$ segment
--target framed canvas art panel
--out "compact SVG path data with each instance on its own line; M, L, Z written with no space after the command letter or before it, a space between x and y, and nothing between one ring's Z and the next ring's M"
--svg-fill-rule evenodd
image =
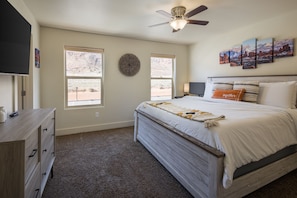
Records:
M293 56L294 46L294 39L283 39L285 40L280 40L274 41L274 58L279 58Z
M255 69L256 67L256 38L252 38L254 39L250 39L243 42L242 47L242 61L243 69Z
M35 66L36 68L40 68L40 50L36 48L35 49Z
M230 63L230 52L231 51L228 50L220 52L220 58L219 56L220 64L222 64Z
M270 63L274 62L273 61L273 39L271 38L266 38L268 39L258 40L257 43L257 51L256 49L257 55L257 64Z
M241 54L242 46L240 45L235 45L235 47L234 45L230 51L230 65L231 67L236 66L240 66L242 65L242 61Z

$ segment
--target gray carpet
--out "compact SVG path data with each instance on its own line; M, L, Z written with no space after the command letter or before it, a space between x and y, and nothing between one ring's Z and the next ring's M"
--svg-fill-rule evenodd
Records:
M54 166L54 177L49 179L43 194L43 198L97 198L124 197L139 198L144 197L169 198L183 198L192 197L187 190L182 187L179 183L139 142L133 142L133 127L124 128L64 136L57 137L56 146L56 160ZM259 197L281 197L290 198L297 197L297 170L247 196L246 198Z

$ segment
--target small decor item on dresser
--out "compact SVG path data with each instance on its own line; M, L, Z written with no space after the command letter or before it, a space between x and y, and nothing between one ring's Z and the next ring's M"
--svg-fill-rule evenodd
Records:
M11 118L15 117L19 115L18 112L14 112L9 115Z
M127 76L133 76L138 73L138 72L140 69L140 62L138 58L138 57L133 54L125 54L120 58L119 63L119 69L121 72L123 74Z
M2 105L0 108L0 123L1 123L5 122L7 118L7 114L5 109Z

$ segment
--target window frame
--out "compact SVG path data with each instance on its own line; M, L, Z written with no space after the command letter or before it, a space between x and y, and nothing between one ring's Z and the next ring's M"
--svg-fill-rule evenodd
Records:
M176 75L175 77L176 60L176 56L174 55L166 54L162 54L152 53L150 57L150 100L152 100L152 94L151 90L152 80L171 80L171 99L175 98L174 97L175 89L175 81ZM172 59L172 77L152 77L151 72L151 67L152 65L151 58L163 58ZM158 100L153 100L156 101Z
M102 106L104 106L104 49L98 48L85 47L73 46L69 46L65 45L64 48L64 83L65 87L64 92L64 105L65 109L77 109L82 108L80 109L104 107ZM66 51L70 51L87 52L91 52L100 53L102 58L102 76L77 76L79 75L71 76L67 76L66 59ZM100 104L89 104L79 105L69 106L68 103L68 80L70 79L97 79L101 81L100 89L101 93L101 100Z

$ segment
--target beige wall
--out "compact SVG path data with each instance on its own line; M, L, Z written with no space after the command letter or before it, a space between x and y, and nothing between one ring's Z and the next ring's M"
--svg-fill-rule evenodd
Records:
M261 75L284 74L297 74L297 64L296 47L297 27L295 24L295 20L297 17L297 9L296 11L285 14L287 15L280 16L263 21L254 23L254 24L240 29L236 29L224 34L222 34L216 37L212 37L200 43L190 46L189 63L189 81L205 81L208 76L235 76ZM295 38L295 45L294 56L292 57L277 59L272 63L258 65L257 69L242 70L242 67L232 67L228 64L219 64L219 53L230 48L235 45L240 44L244 41L253 38L262 39L269 38L273 38L277 40L289 38Z
M131 126L133 123L133 111L140 102L150 99L150 53L172 54L176 55L177 62L176 66L177 80L176 95L181 95L183 84L187 81L188 47L184 45L178 45L154 42L92 34L41 27L40 37L41 51L41 107L57 107L57 135L81 132L98 130L118 127ZM63 54L64 45L100 48L104 48L104 106L97 108L76 109L68 110L64 108L64 52ZM121 56L126 53L133 53L140 59L141 65L139 73L132 77L127 77L121 74L118 68L118 62ZM95 118L95 112L99 112L99 118Z
M0 101L0 106L4 106L6 110L6 111L11 112L15 109L14 92L14 87L13 78L10 76L1 76L0 74L0 96L1 94Z
M39 98L39 70L34 67L34 49L39 47L39 26L34 17L24 4L22 0L8 0L22 15L31 25L31 45L30 68L30 75L24 78L27 95L24 101L25 105L25 108L39 108L40 103ZM21 103L19 89L21 81L21 78L19 77L6 76L0 75L0 106L4 106L8 113L18 110L18 103Z

